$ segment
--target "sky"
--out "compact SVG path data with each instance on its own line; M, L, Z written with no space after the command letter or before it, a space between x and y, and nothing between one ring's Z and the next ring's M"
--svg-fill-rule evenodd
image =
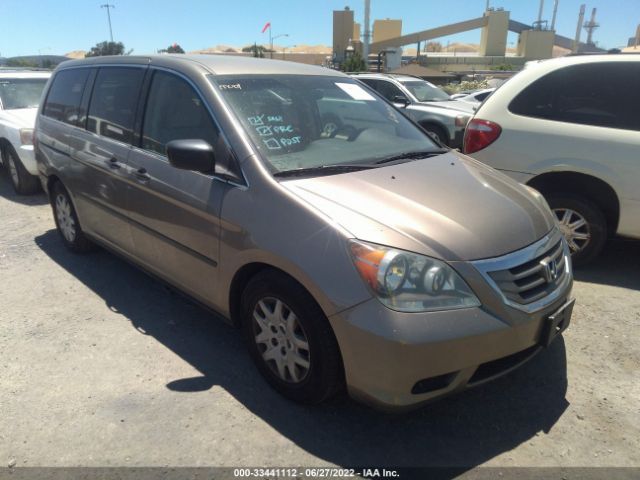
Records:
M268 33L260 34L266 21L271 21L273 36L289 34L274 41L282 46L325 44L330 46L332 42L332 11L348 6L355 11L356 22L363 22L364 0L245 0L239 1L195 0L0 0L0 57L40 54L62 55L75 50L89 50L95 43L110 39L106 10L99 6L107 2L116 6L111 13L114 40L122 42L136 54L153 53L176 42L188 52L221 44L238 47L256 43L268 44ZM640 0L559 0L556 32L574 38L580 4L587 4L587 19L593 7L598 9L597 20L602 26L594 33L594 40L603 48L626 46L628 38L634 35L640 20ZM403 18L403 34L482 16L487 0L371 0L371 19ZM490 0L493 7L501 7L511 12L511 18L529 24L537 19L539 0ZM456 41L479 43L480 30L440 39L443 43ZM543 19L551 20L554 0L546 0ZM508 42L512 47L517 41L516 34L509 33ZM582 41L587 37L583 29Z

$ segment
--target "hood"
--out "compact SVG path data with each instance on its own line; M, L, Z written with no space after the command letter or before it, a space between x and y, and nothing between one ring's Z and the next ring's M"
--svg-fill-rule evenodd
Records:
M25 108L19 109L2 110L0 115L19 128L33 128L35 124L36 116L37 112L37 108Z
M450 152L436 157L373 169L342 174L281 182L283 186L336 222L358 239L408 250L446 260L471 260L495 257L523 248L546 235L554 227L554 220L544 199L506 176L468 157Z
M435 102L421 102L417 105L425 105L425 106L441 108L447 110L451 110L459 112L459 113L474 114L475 112L474 106L467 102L462 101L453 99L455 100L447 100Z

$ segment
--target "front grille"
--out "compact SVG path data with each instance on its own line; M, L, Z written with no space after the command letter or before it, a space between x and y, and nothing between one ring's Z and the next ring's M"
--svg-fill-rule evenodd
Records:
M563 281L568 272L565 264L564 245L561 239L544 252L533 259L507 269L487 272L505 297L513 302L525 305L545 297L556 289ZM555 265L556 276L550 275L545 263Z

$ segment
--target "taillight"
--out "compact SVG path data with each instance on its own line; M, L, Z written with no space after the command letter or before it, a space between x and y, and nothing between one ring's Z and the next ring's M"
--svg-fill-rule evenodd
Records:
M501 135L501 127L497 124L487 120L477 119L473 118L467 125L464 137L464 153L469 154L485 148L495 141Z

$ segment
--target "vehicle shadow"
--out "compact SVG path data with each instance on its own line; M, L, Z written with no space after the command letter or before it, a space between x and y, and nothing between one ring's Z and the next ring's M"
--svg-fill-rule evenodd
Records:
M609 285L638 290L640 290L640 249L640 241L620 238L616 238L609 241L601 255L588 265L574 270L574 276L575 280L585 282Z
M74 255L64 248L54 229L34 239L38 246L54 261L103 298L108 308L125 316L138 331L151 336L197 369L202 375L192 378L176 379L165 386L169 389L186 393L206 390L215 385L221 386L253 413L300 447L323 460L342 466L430 466L472 468L514 448L542 431L549 432L569 405L566 399L567 377L565 346L562 337L523 367L503 378L412 412L397 415L381 413L344 398L332 404L311 407L296 405L279 396L259 376L246 353L239 332L178 295L169 293L164 286L115 256L103 251L85 256Z
M42 190L37 193L30 195L18 195L15 191L11 183L8 172L6 170L3 165L0 165L0 196L15 203L26 205L43 205L48 203L48 199Z

